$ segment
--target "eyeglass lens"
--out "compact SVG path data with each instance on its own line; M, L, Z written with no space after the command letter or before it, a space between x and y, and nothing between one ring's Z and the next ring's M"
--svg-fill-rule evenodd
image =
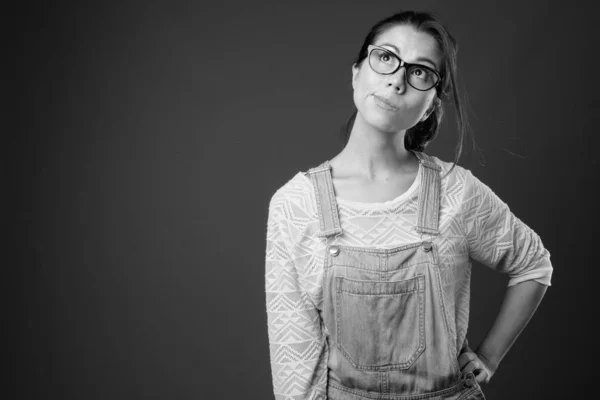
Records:
M438 76L431 70L425 67L413 65L406 70L406 76L410 85L420 90L428 90L435 86L438 80ZM381 74L389 74L397 69L400 62L397 58L393 56L387 51L380 49L373 49L370 54L369 62L374 71Z

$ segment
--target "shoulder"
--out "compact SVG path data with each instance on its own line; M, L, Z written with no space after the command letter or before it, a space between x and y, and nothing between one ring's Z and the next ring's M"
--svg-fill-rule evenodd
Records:
M431 160L441 167L442 183L444 190L444 194L448 196L454 196L460 200L458 204L472 203L477 207L484 207L485 205L496 206L504 202L496 195L492 188L478 178L470 169L457 165L452 169L454 163L445 161L433 156L429 156Z
M299 171L295 175L291 177L272 194L269 205L269 210L274 211L282 211L289 210L290 207L300 208L301 209L307 207L307 205L311 203L313 186L309 177L303 171Z
M442 192L444 197L451 197L458 205L470 199L481 199L481 197L492 197L493 192L492 189L475 176L471 170L452 162L443 160L435 156L428 155L428 159L441 167L440 175L442 176Z
M443 181L465 184L465 180L469 180L469 175L472 176L471 172L467 169L453 162L443 160L436 156L430 155L425 155L428 160L436 164L441 168L440 173L443 178Z

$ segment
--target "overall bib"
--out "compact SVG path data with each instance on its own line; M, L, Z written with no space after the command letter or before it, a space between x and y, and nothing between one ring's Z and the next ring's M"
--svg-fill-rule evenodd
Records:
M403 400L429 399L433 400L486 399L473 373L461 375L456 346L450 338L448 324L455 324L447 318L440 277L438 247L441 181L440 168L427 154L416 152L422 170L419 193L416 231L421 234L421 240L392 248L371 248L331 244L335 236L342 234L331 174L331 167L328 161L306 172L310 177L314 187L320 227L318 235L327 242L324 267L322 321L329 348L327 398L333 400L370 400L374 399Z

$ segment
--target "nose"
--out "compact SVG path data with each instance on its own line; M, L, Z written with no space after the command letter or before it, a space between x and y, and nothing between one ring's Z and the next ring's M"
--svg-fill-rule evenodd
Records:
M389 87L394 87L398 93L403 93L406 89L406 81L405 76L406 68L402 65L393 75L389 75L387 85Z

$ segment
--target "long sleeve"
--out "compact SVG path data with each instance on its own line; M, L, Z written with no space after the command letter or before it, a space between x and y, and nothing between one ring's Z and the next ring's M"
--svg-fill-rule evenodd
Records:
M534 280L549 287L553 270L550 260L550 252L545 249L539 236L511 212L508 206L488 187L467 170L462 207L463 224L469 248L469 254L471 258L489 267L509 275L508 287L524 281Z
M326 400L327 358L327 343L321 328L320 315L301 284L301 276L298 272L289 250L292 246L291 233L293 225L285 217L285 199L278 198L276 193L270 201L267 227L265 283L269 346L273 388L276 400Z

